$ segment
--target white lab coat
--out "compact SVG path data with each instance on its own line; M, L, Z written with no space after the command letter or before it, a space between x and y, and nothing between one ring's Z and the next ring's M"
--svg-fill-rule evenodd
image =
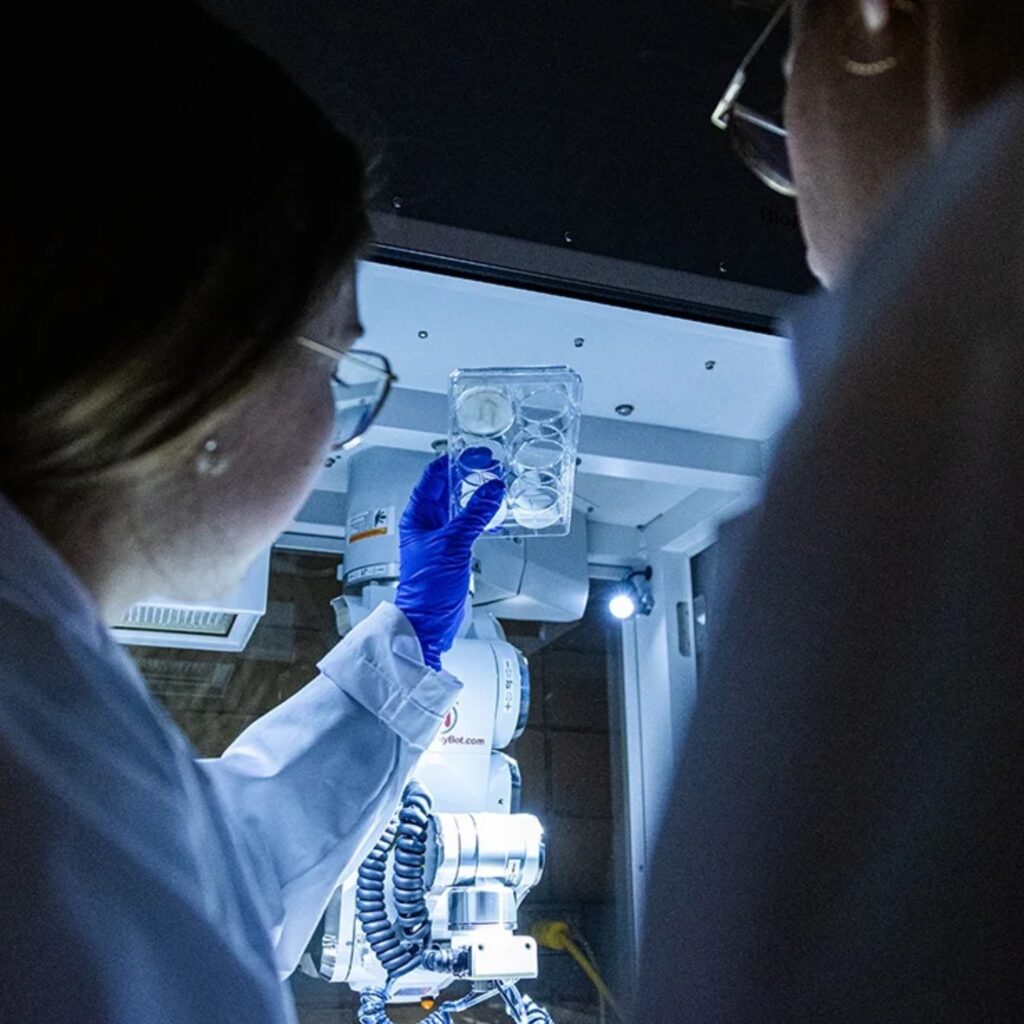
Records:
M43 1022L282 1024L295 1018L283 977L294 969L339 879L355 869L386 823L422 750L428 746L461 687L451 676L425 668L416 636L399 610L383 606L325 657L316 680L244 732L220 759L202 761L148 692L133 664L104 628L87 593L67 567L11 504L0 497L0 1023L36 1024Z

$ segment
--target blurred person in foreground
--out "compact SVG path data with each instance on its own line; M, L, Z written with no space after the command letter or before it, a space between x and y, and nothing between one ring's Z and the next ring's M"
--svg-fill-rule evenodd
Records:
M784 117L776 122L738 75L714 115L746 161L772 187L796 196L812 270L828 289L801 314L792 333L803 404L777 450L761 508L722 531L731 571L710 677L702 686L668 806L649 894L638 1022L990 1022L1024 1020L1024 586L1024 6L1016 0L797 0L768 10L771 32L791 30Z

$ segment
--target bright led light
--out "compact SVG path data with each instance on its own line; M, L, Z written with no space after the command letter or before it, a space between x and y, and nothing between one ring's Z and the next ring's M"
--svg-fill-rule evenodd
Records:
M364 436L360 435L346 442L342 447L345 452L350 451L362 444Z
M617 619L625 621L631 618L636 614L637 608L635 599L628 593L621 592L614 595L609 602L609 612Z

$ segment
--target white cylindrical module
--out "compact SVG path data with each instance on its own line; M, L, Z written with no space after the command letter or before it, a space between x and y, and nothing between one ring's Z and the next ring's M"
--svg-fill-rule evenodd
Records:
M522 734L529 715L530 693L529 664L518 649L504 641L488 640L459 640L442 659L443 668L464 683L464 689L452 713L448 717L434 746L438 749L469 751L474 750L502 750Z
M432 891L439 892L454 886L462 887L495 884L515 889L528 889L537 885L542 877L545 864L546 848L543 828L536 816L523 814L511 815L485 813L481 814L439 814L432 817L428 842L427 885Z
M452 933L474 932L482 928L499 928L514 932L518 923L516 898L514 890L502 885L487 885L452 889L448 895L448 912L449 926Z
M493 640L459 640L442 659L443 667L464 684L455 706L447 714L436 737L419 762L415 778L431 792L436 812L515 812L521 779L515 761L498 753L522 733L529 715L530 681L527 663L517 649L506 642Z
M423 754L415 772L415 779L431 793L435 811L452 813L461 812L491 812L507 814L518 812L521 789L521 775L517 763L502 752L492 751L469 755L463 754L456 755L430 750Z
M345 589L351 592L360 590L370 582L387 582L397 580L399 569L399 521L413 491L430 457L422 453L377 447L354 452L349 463L348 509L343 567L343 581Z

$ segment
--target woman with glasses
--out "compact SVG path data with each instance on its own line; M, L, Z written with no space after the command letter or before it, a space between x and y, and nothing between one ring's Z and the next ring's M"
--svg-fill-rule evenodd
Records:
M244 733L220 759L200 763L103 626L149 595L196 600L228 589L296 514L326 458L367 429L395 379L385 358L350 348L360 335L352 265L366 234L360 156L278 69L189 3L153 0L79 5L5 5L0 20L5 167L0 238L0 325L5 349L0 381L0 1022L285 1024L296 1017L282 978L294 969L334 889L381 833L422 750L431 742L460 687L439 665L458 627L468 589L472 543L501 505L500 485L482 489L462 515L448 522L444 463L430 468L403 518L399 607L383 607L324 657L319 678Z
M703 684L668 810L650 894L638 1021L1002 1022L1024 1019L1024 885L1024 460L1024 6L1017 0L797 0L767 9L771 21L726 91L713 118L765 184L796 197L813 271L829 289L796 316L792 340L804 403L778 448L762 506L751 519L726 530L736 575L718 627L714 666ZM772 34L789 31L789 56L774 72L789 79L784 109L774 108L754 86Z

